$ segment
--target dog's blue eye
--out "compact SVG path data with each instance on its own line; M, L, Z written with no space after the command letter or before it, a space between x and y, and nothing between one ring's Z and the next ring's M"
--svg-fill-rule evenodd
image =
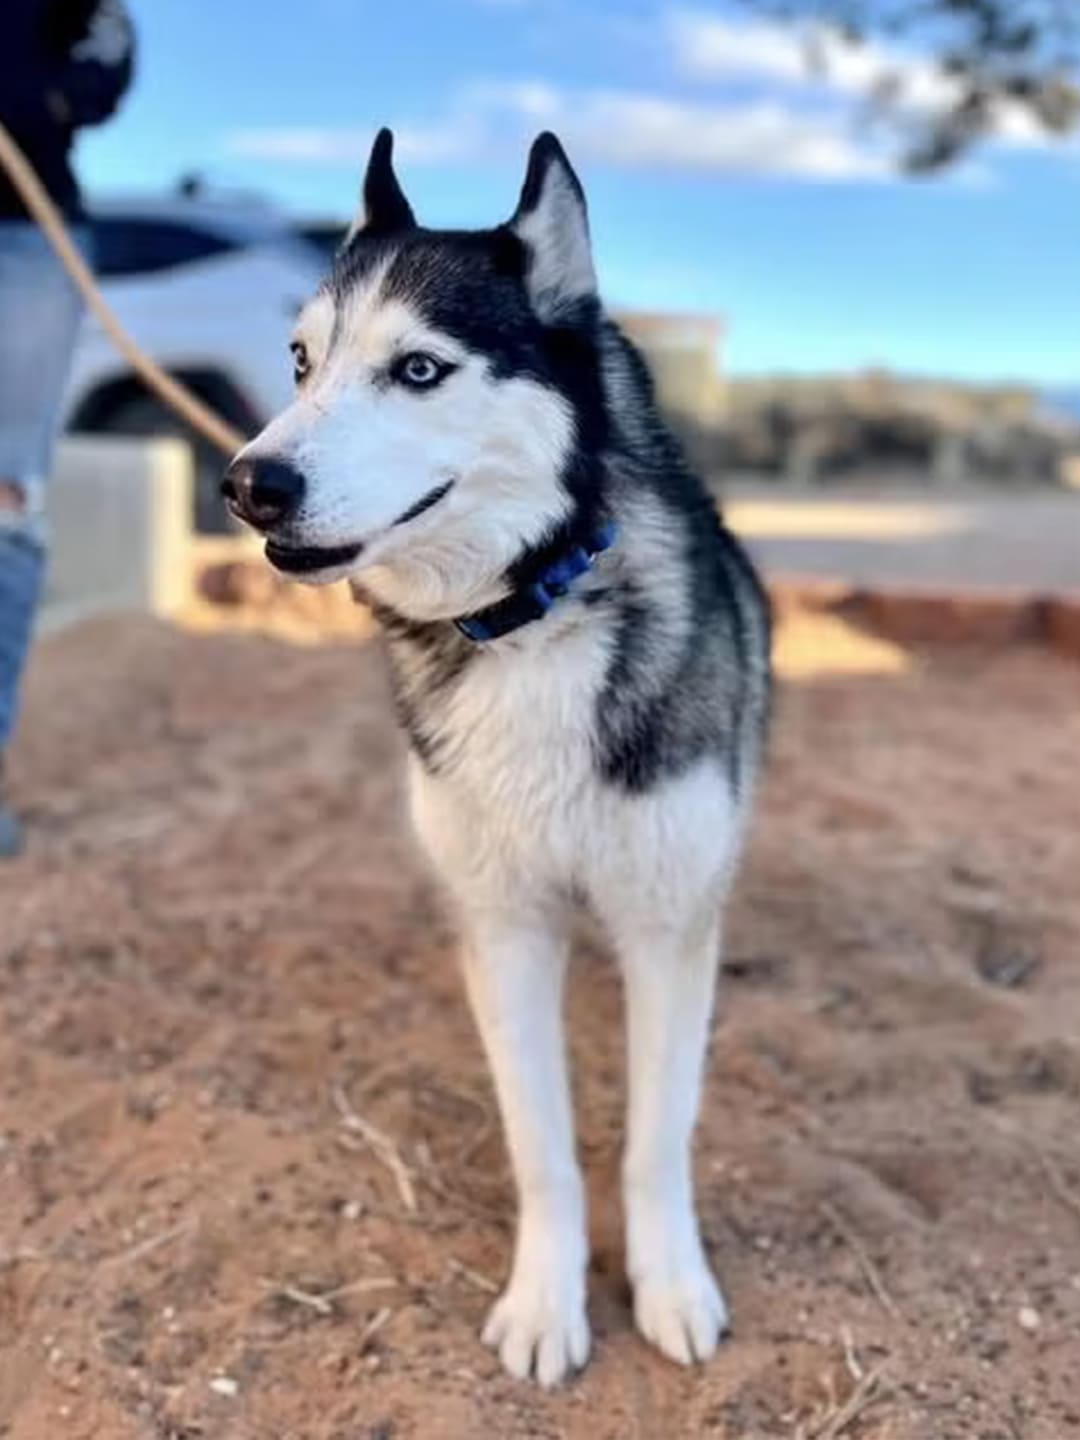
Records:
M430 389L446 377L454 367L442 362L423 352L412 352L401 358L395 366L395 378L412 389Z
M294 380L297 384L307 375L310 369L310 359L305 345L300 341L293 341L290 345L290 350L293 358L294 374Z

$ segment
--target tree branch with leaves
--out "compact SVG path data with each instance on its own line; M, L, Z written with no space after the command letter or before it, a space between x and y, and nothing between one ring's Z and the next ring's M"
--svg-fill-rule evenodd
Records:
M803 33L809 67L826 76L838 45L863 48L880 58L880 74L870 88L868 121L886 120L898 129L900 164L911 173L934 173L967 153L979 140L1024 129L1049 136L1068 134L1080 120L1080 0L742 0L743 5L768 19L798 27ZM911 60L924 61L938 79L931 96L911 94Z

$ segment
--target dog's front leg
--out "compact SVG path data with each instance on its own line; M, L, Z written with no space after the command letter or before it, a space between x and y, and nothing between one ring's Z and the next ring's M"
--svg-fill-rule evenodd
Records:
M691 1140L697 1113L719 955L718 927L710 921L689 928L662 925L625 931L617 940L626 986L628 1034L628 1130L623 1170L628 1272L633 1287L636 1324L644 1336L671 1358L684 1364L711 1356L727 1324L725 1304L705 1258L694 1205L691 1166Z
M585 1306L586 1237L583 1188L575 1152L561 1013L567 949L564 934L544 918L532 920L489 914L467 916L464 961L468 993L494 1078L519 1196L518 1228L512 1270L506 1290L490 1312L482 1338L498 1351L505 1367L519 1379L534 1374L543 1386L556 1384L586 1360L590 1342Z

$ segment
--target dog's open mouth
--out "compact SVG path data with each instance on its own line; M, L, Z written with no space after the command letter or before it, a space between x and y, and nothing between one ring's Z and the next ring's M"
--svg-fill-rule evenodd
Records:
M311 573L328 570L349 564L357 558L363 549L362 543L350 545L324 548L284 546L268 539L265 546L266 559L278 570L294 574Z

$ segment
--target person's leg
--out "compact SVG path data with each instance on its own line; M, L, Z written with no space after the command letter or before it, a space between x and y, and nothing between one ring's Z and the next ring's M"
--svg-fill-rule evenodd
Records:
M45 554L39 519L32 514L28 494L14 481L0 480L0 758L14 730L19 683L25 660L42 583Z
M15 725L19 689L41 592L45 563L43 483L49 469L66 379L81 312L77 293L40 233L30 224L0 222L0 767ZM19 826L0 795L0 856L14 854L20 846Z
M11 858L22 848L21 826L6 802L4 792L4 752L14 727L19 683L29 645L44 572L45 554L41 540L28 517L26 496L20 487L10 482L0 482L0 859Z

